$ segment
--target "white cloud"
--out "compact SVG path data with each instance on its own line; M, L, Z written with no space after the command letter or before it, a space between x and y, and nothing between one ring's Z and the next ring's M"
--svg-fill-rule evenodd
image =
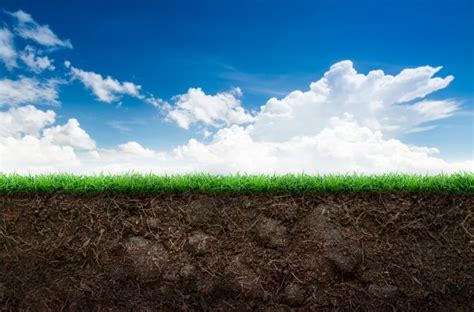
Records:
M56 171L60 170L68 171L81 167L81 159L75 154L75 149L91 149L95 148L95 143L84 130L80 128L77 120L71 119L64 125L49 128L45 128L55 123L55 113L51 110L43 111L30 105L22 107L15 107L0 113L0 172L36 173Z
M17 10L19 11L8 13L16 19L15 31L21 38L32 40L41 45L52 48L57 47L72 48L72 43L68 40L62 40L58 38L56 34L52 31L48 25L40 25L33 19L31 15L21 10Z
M137 142L132 141L120 145L112 149L99 149L91 153L87 153L86 157L82 158L83 164L82 168L76 168L76 172L87 173L110 173L139 172L147 173L148 172L182 172L183 167L177 164L173 169L173 159L163 152L159 152L145 148Z
M19 56L22 61L27 65L30 70L36 73L40 73L45 70L54 70L55 66L53 64L53 60L49 59L48 56L38 56L37 53L38 53L33 47L27 46L24 50L20 52Z
M205 128L202 132L203 138L205 139L209 138L212 134L212 132L211 132L206 129Z
M168 113L168 118L175 121L182 128L187 129L193 124L199 122L211 126L218 127L226 125L249 123L253 121L253 116L245 111L240 102L239 98L242 94L240 89L236 88L228 92L218 93L215 95L207 95L199 88L190 88L187 93L179 95L175 97L175 104Z
M81 81L85 87L92 91L98 100L108 103L114 102L119 100L121 95L127 95L138 98L143 99L143 97L140 93L141 86L135 84L131 82L124 82L122 83L110 76L104 77L94 72L88 72L71 66L70 62L66 61L65 66L70 69L70 72L73 78Z
M424 123L449 117L458 110L458 104L451 100L427 100L425 96L448 85L452 77L432 78L439 68L425 67L403 71L397 76L386 75L380 71L373 71L366 75L356 73L351 63L346 61L333 65L323 78L311 84L309 90L292 92L282 99L271 98L254 116L244 111L238 98L241 94L236 91L209 96L197 88L175 98L176 104L166 112L180 111L182 115L174 118L184 129L195 123L221 127L214 135L205 130L206 141L194 139L169 151L157 151L145 147L134 140L110 149L95 148L92 140L75 119L70 119L66 125L50 127L54 120L54 113L39 114L29 107L30 113L9 109L11 115L14 110L18 116L13 118L18 125L28 115L37 115L30 123L28 130L2 130L7 137L0 137L0 152L7 161L0 164L3 171L21 170L35 172L66 170L71 172L92 173L105 172L117 173L130 171L164 173L208 172L221 174L234 173L321 173L386 173L390 172L429 173L449 172L462 170L474 172L474 163L471 159L464 162L449 162L439 157L437 148L407 145L395 137L402 132L430 130ZM48 161L47 153L53 153L54 157ZM74 149L91 149L83 152ZM16 123L1 116L11 124ZM251 123L244 126L240 123Z
M61 145L70 146L74 148L91 150L89 149L95 149L96 145L94 141L90 137L85 130L81 129L78 120L73 118L68 120L66 124L53 127L44 130L43 134L45 140L54 144Z
M409 146L396 139L385 139L380 131L374 131L366 127L362 127L348 115L339 118L335 117L330 120L328 126L315 135L305 136L296 136L284 142L266 142L253 140L249 132L244 128L236 126L219 130L210 144L205 144L192 139L186 144L175 149L176 157L184 163L194 164L192 170L216 173L234 173L238 172L255 173L272 173L283 174L291 172L304 172L310 174L323 173L345 173L349 172L370 173L405 172L432 173L443 171L473 170L473 162L457 163L449 163L434 156L438 151L432 148Z
M69 71L72 78L78 80L96 96L97 100L108 103L118 102L124 94L141 100L155 107L165 110L169 110L169 104L165 101L159 98L154 97L152 94L142 94L141 91L142 87L132 82L124 81L126 82L121 82L109 76L104 77L98 73L85 71L73 66L69 60L64 61L64 65Z
M395 139L386 139L380 131L375 131L360 125L348 115L330 119L327 127L317 134L309 136L297 136L285 142L269 142L255 141L245 127L234 125L219 130L208 144L192 139L187 143L167 152L160 152L145 148L136 142L130 142L120 145L115 149L99 150L96 156L83 159L83 166L77 170L87 173L122 173L132 171L145 173L168 174L203 172L215 174L253 173L282 174L304 172L308 174L347 173L357 172L367 174L377 174L395 172L433 174L443 172L474 171L474 164L472 160L461 162L448 162L436 156L439 151L435 148L411 146Z
M240 172L253 173L275 173L282 174L290 172L323 173L345 173L349 172L370 173L402 172L433 173L474 169L472 159L465 162L450 163L436 156L439 151L434 148L408 145L392 137L402 132L430 130L423 123L448 117L458 110L458 104L451 100L416 100L447 86L454 77L438 78L432 76L441 69L427 66L403 71L396 76L386 75L381 71L373 71L366 75L359 74L355 71L351 62L345 61L333 65L323 78L311 84L307 92L295 91L280 100L272 97L253 118L256 120L245 128L227 120L226 109L216 114L214 108L242 107L235 96L226 94L226 99L231 105L217 105L215 96L208 96L199 89L191 89L187 94L176 97L177 103L170 111L168 118L172 118L184 129L196 122L219 126L218 122L230 126L220 129L212 138L210 144L193 139L169 152L157 163L147 163L147 167L137 166L137 170L147 169L158 173L189 172L232 173ZM118 170L121 166L112 166L113 160L108 168ZM133 163L143 164L138 155Z
M458 102L446 100L442 101L431 101L425 100L415 104L410 108L415 112L417 116L421 116L423 121L429 121L441 119L446 118L452 116L454 112L458 111Z
M292 92L282 99L272 98L263 106L258 114L250 132L255 139L277 141L284 141L298 135L309 135L317 133L326 127L331 117L340 116L345 113L351 114L357 122L374 130L379 130L390 136L407 131L425 122L450 117L458 108L458 104L452 100L434 101L424 101L416 103L407 102L422 98L431 93L446 87L454 79L452 75L444 78L432 77L442 68L426 66L413 69L405 69L395 76L385 74L380 70L371 71L366 75L357 73L351 61L343 61L333 65L327 73L318 81L311 83L309 90L303 92L298 90Z
M0 59L5 65L7 69L11 69L17 66L16 60L17 56L17 52L13 40L13 34L6 28L0 28Z
M124 144L119 145L118 147L118 151L133 156L146 157L150 157L155 156L155 152L153 150L147 149L143 147L137 142L131 141L133 142L128 142Z
M155 107L160 108L166 109L169 105L167 102L161 99L151 96L149 97L145 97L145 102Z
M20 138L6 137L8 138L0 138L0 153L2 156L0 160L0 171L7 172L30 173L36 173L58 171L70 171L81 164L72 147L68 146L61 146L53 144L43 139L28 135Z
M28 104L58 104L58 92L57 87L60 82L54 79L42 81L35 78L30 78L22 77L16 80L4 79L0 79L0 106L12 106Z
M54 123L56 114L51 110L45 111L39 110L32 106L28 105L23 107L13 107L4 112L0 112L0 137L17 137L17 135L26 134L37 137L40 135L40 131L45 127Z
M88 159L92 159L96 160L101 158L99 153L95 150L91 151L89 151L85 154L85 158Z

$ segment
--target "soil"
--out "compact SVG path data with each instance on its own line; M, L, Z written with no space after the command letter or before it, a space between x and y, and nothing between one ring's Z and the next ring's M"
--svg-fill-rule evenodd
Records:
M283 311L474 311L474 195L396 193L392 194L212 194L186 194L134 195L102 194L75 195L57 194L0 195L0 310L135 311L179 310L220 311L238 310Z

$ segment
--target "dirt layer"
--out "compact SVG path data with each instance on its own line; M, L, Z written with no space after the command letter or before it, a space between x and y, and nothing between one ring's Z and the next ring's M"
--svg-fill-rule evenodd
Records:
M209 311L250 310L273 311L473 311L474 304L474 195L426 194L230 194L98 195L0 195L0 310L120 311L195 310Z

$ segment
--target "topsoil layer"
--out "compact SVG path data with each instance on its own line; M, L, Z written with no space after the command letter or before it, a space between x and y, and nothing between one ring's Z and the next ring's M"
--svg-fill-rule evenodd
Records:
M111 310L153 311L158 310L254 310L277 311L297 310L444 311L472 311L474 307L474 196L441 194L256 194L210 194L121 195L0 195L0 310Z

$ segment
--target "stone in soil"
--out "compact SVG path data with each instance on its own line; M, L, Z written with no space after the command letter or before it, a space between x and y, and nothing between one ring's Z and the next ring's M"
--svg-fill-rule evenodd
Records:
M324 247L335 247L342 244L344 240L340 230L336 229L332 229L325 233L325 238Z
M187 242L189 250L192 252L197 255L202 255L208 253L211 249L211 245L215 239L212 237L204 233L200 232L195 232L188 238L188 242Z
M129 257L132 261L136 272L141 279L155 278L161 273L163 272L168 263L168 255L166 250L162 244L154 241L149 240L139 236L132 236L125 241L124 244L125 249Z
M306 219L306 226L310 229L318 231L327 228L328 224L330 220L331 214L335 208L329 205L322 203L324 204L320 204L313 209L308 215Z
M357 268L357 263L354 258L350 255L346 253L339 251L331 251L328 256L328 259L339 272L345 274L352 274L356 272Z
M287 228L278 221L274 219L268 218L263 218L256 226L256 234L260 242L266 247L271 248L283 247L288 245L288 232Z

